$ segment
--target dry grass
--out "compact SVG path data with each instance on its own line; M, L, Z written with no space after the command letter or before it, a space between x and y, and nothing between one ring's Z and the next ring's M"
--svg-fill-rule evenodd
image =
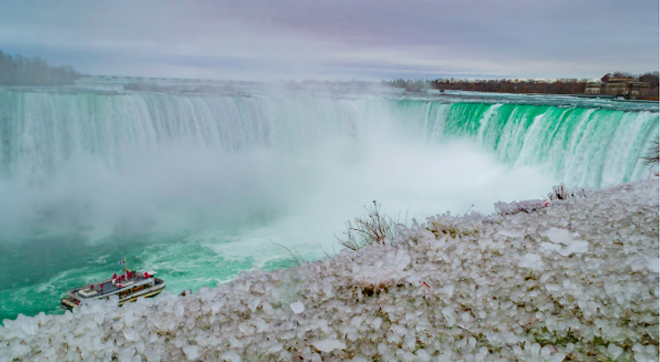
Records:
M478 228L467 228L454 225L450 223L445 223L439 220L430 222L427 229L434 234L438 238L446 235L452 238L463 237L472 235L476 235L480 232Z
M270 241L271 243L284 249L290 254L290 258L286 261L297 267L302 265L303 259L294 247L293 251L290 250L290 249L283 245L276 243L271 240Z
M374 244L383 244L394 239L394 227L396 223L393 219L388 216L380 214L380 205L374 200L371 207L364 207L368 214L362 218L356 218L352 221L349 220L346 224L348 230L343 234L347 235L345 239L337 238L341 245L351 250L358 250L363 247Z

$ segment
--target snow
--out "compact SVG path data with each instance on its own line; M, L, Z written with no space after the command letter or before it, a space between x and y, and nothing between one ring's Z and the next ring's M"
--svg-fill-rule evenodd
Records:
M63 315L20 316L0 327L0 362L19 361L338 361L469 361L658 360L658 299L660 292L658 272L658 178L596 190L568 190L557 188L551 203L535 201L499 205L503 211L487 216L474 213L460 218L448 214L429 217L424 223L398 227L398 237L391 244L370 246L355 252L346 252L294 268L241 274L235 281L214 289L203 288L191 295L168 294L118 307L116 300L95 302Z

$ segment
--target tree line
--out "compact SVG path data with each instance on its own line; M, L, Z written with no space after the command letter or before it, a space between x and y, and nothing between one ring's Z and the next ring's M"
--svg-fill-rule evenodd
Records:
M73 84L74 81L82 76L82 74L74 70L71 66L53 67L49 65L46 61L38 57L28 58L18 55L12 56L1 51L0 49L0 85L8 85L12 86L21 85L60 85Z
M560 79L551 81L507 79L481 80L449 79L440 78L432 80L408 80L400 79L384 81L386 85L412 92L424 91L429 89L448 90L505 93L529 93L552 94L583 94L587 83L591 81L584 79ZM658 100L658 83L659 73L656 71L635 75L625 72L618 72L608 73L601 81L606 81L612 78L630 78L640 82L647 82L650 86L636 99Z

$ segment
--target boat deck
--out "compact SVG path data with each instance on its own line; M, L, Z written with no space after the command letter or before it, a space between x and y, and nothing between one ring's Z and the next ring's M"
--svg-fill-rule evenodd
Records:
M88 287L79 288L68 291L67 294L76 298L95 299L102 298L117 293L121 290L125 290L147 284L155 283L153 276L146 278L141 273L131 278L116 282L116 284L113 284L111 279L106 280L94 285L93 289ZM117 287L121 284L121 288Z

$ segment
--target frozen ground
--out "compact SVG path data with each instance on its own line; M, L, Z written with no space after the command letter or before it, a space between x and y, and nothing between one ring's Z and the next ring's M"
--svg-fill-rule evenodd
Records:
M374 246L286 270L246 273L233 282L214 289L202 289L190 296L166 295L117 308L116 301L94 303L75 312L54 316L41 314L32 318L22 316L0 328L0 361L179 361L183 360L238 361L472 361L495 360L552 361L619 360L658 361L658 252L658 177L654 177L640 182L581 193L567 200L554 200L549 205L539 202L499 205L500 214L459 218L446 215L429 218L424 224L400 230L400 237L390 245Z

